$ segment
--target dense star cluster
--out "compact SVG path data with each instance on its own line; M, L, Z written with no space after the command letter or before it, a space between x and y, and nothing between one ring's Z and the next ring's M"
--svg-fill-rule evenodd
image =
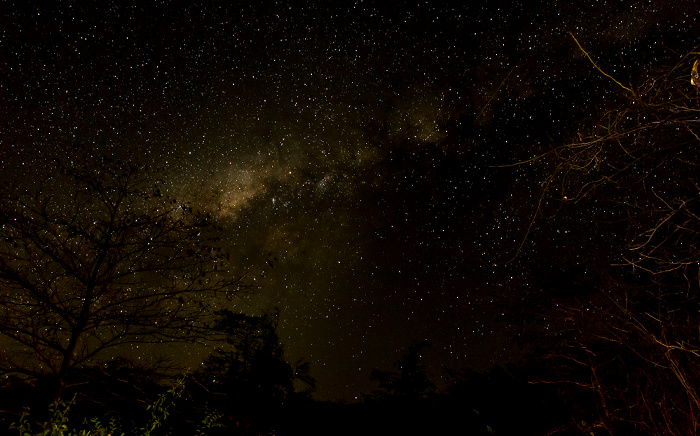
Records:
M646 79L651 64L673 64L697 45L698 11L695 2L634 1L484 2L482 7L464 2L348 2L338 7L317 2L265 1L242 7L230 2L113 2L100 7L63 1L41 6L27 2L3 2L0 26L0 166L7 177L31 178L50 168L55 156L63 157L68 143L78 141L121 160L144 159L165 169L166 184L173 193L212 215L225 232L223 245L255 291L221 306L255 315L279 310L279 334L288 357L310 360L319 399L352 399L373 389L372 368L387 368L414 343L426 340L425 363L436 384L446 383L449 370L488 369L494 364L515 361L537 345L529 340L549 327L549 308L530 309L542 291L544 272L606 263L621 235L612 227L599 228L591 216L615 220L614 211L596 211L594 205L574 205L552 219L534 220L550 166L532 158L574 139L620 100L620 87L597 71L578 46L572 34L607 72L625 83ZM204 351L184 346L174 351L188 365L200 365ZM546 215L553 216L564 204L547 204ZM134 349L134 355L147 360L148 354Z

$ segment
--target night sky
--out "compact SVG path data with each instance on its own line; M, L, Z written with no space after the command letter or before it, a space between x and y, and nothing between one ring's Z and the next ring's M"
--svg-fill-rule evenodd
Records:
M309 360L319 399L355 399L377 386L370 378L372 368L387 369L415 342L428 340L424 361L438 387L449 382L449 370L488 370L491 366L519 360L536 345L531 338L550 329L551 307L540 306L548 272L581 267L585 272L610 262L624 235L594 219L615 214L592 205L545 204L554 219L540 218L530 227L551 164L537 160L514 166L588 132L596 119L622 99L620 87L597 72L572 39L571 32L605 71L624 83L643 81L653 66L672 65L699 44L698 4L693 1L603 1L481 2L484 6L467 6L468 2L338 2L338 6L297 1L262 1L243 7L231 2L129 1L105 2L54 1L52 6L33 6L28 1L0 3L0 164L5 177L39 175L74 139L121 158L141 158L166 168L170 191L212 213L224 229L225 245L256 291L240 298L233 309L255 314L280 309L280 335L289 361ZM172 351L189 365L198 365L204 352L189 346Z

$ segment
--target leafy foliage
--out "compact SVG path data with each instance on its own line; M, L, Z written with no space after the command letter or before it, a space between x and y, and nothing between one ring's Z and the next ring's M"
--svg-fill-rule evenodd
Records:
M30 412L26 408L19 420L10 427L17 431L20 436L124 436L128 433L121 432L119 423L113 418L105 425L99 418L95 417L83 421L82 425L74 425L70 419L70 411L75 402L75 397L67 403L60 401L53 402L49 410L49 419L42 424L33 424L30 420ZM177 399L181 397L185 387L185 378L183 377L154 401L146 407L146 411L150 412L148 420L134 430L132 434L142 436L148 436L162 434L171 433L169 429L164 425ZM194 434L198 436L205 436L211 430L222 426L219 422L222 415L211 410L204 417L196 429Z

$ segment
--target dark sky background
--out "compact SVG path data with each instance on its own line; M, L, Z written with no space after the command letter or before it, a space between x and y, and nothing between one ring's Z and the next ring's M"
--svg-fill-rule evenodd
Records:
M694 1L603 1L477 2L343 2L259 1L247 7L231 2L131 1L103 2L4 2L0 3L0 164L6 177L20 167L27 174L38 174L75 139L122 157L144 157L166 168L170 189L214 214L225 228L226 245L258 291L242 298L235 308L253 314L280 308L280 336L290 361L307 359L318 382L317 398L350 400L377 387L369 378L372 368L387 369L416 341L429 340L424 361L438 387L450 381L448 370L487 370L493 365L519 360L537 344L530 339L548 330L552 311L544 296L551 271L592 270L607 263L625 236L591 217L615 214L592 203L574 206L547 203L552 210L564 205L555 219L537 221L527 234L549 166L539 161L513 167L498 167L531 158L588 131L595 120L623 97L620 88L595 70L568 33L574 35L605 71L624 83L643 81L653 66L674 64L699 43L698 3ZM180 347L174 352L193 366L200 362L202 350Z

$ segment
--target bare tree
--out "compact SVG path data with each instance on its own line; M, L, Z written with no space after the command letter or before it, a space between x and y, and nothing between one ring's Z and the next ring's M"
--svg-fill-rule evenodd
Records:
M55 378L59 392L70 372L110 355L125 345L159 343L167 341L202 341L209 332L210 315L218 302L241 289L241 277L234 277L228 272L227 256L217 244L216 228L209 217L165 194L157 172L141 165L93 154L84 147L72 146L69 158L59 160L49 176L6 188L0 200L0 343L5 351L0 357L0 368L4 374L14 373L32 377L49 375Z
M606 313L605 328L583 342L571 342L565 359L589 370L587 388L596 399L599 424L604 422L604 433L622 425L626 434L697 434L700 411L700 311L700 106L696 79L698 61L693 64L692 51L672 66L650 71L641 85L624 85L604 72L584 50L597 70L617 84L623 93L619 106L604 115L587 135L580 134L574 142L553 149L545 155L553 169L545 181L537 217L544 208L563 210L567 203L587 204L606 213L606 219L621 222L627 244L620 254L615 280L601 284L595 300L568 306L570 312L575 309L577 325L592 319L588 312Z
M697 266L700 262L700 217L698 207L700 164L698 146L700 142L700 101L693 77L697 72L697 61L692 69L692 51L674 65L647 72L649 77L640 86L625 86L613 79L622 89L624 94L619 105L604 115L587 136L580 134L574 142L556 148L547 153L555 167L545 182L544 202L570 203L593 199L626 216L631 237L624 258L626 264L638 270L650 272L660 284L667 275L679 273L687 279L684 287L697 283Z

